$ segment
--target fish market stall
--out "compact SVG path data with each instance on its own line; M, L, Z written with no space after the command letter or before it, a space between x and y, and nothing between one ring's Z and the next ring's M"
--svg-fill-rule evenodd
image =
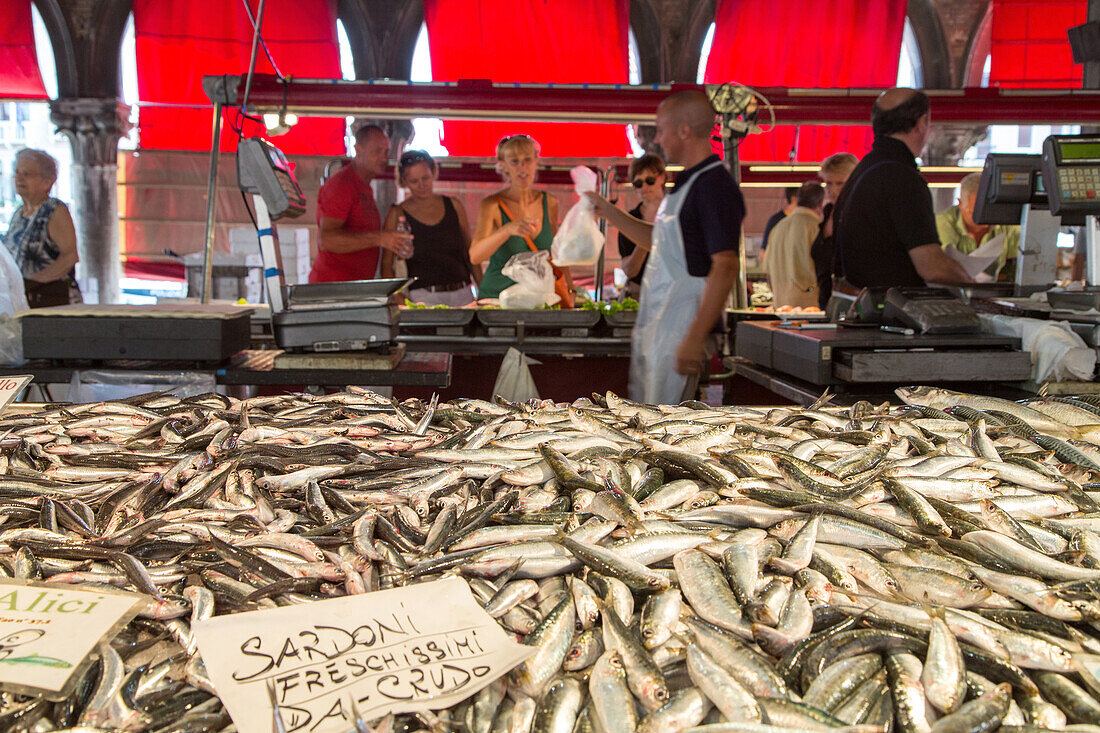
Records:
M571 403L389 400L361 388L319 397L301 394L246 399L151 394L116 402L11 405L0 416L0 586L0 686L0 730L116 731L585 730L888 730L1093 730L1100 722L1099 569L1100 401L1088 396L1014 402L931 387L899 388L900 404L763 408L643 405L607 393Z
M1100 209L1091 182L1100 170L1100 137L1091 134L1055 135L1045 139L1042 154L992 154L987 156L976 194L973 221L983 225L1019 225L1020 244L1012 283L981 283L981 264L967 274L980 280L976 283L933 283L921 288L865 288L855 295L834 294L832 323L779 324L742 322L737 325L736 355L745 360L736 367L739 374L786 397L807 403L814 386L829 385L850 395L875 395L904 383L974 383L982 391L1023 389L1040 391L1048 375L1038 373L1045 359L1036 335L1044 320L1065 325L1064 345L1052 345L1057 352L1066 348L1097 349L1096 307L1100 302L1100 252L1097 219ZM1057 286L1058 235L1065 226L1081 227L1089 266L1087 288L1071 291ZM1071 373L1074 379L1091 381L1095 373L1095 356L1077 354L1072 368L1054 371ZM981 321L979 312L1001 317L1001 322ZM1024 351L1011 336L1023 333Z
M496 308L403 308L399 311L397 341L408 349L410 354L424 351L450 354L454 362L452 385L441 396L491 396L504 354L513 347L534 360L528 367L541 397L562 400L591 391L626 392L629 372L630 341L636 310L622 309L620 303L590 303L581 309L507 310ZM399 395L429 398L433 391L426 389L401 389Z

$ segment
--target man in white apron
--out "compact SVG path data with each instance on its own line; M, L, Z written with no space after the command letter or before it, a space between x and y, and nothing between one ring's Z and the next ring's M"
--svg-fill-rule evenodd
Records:
M738 251L744 204L740 191L720 159L712 153L711 140L716 116L705 95L698 90L670 95L657 109L657 139L668 161L684 165L671 193L664 198L653 225L633 218L598 195L589 194L599 213L639 246L651 250L642 285L638 317L633 331L630 385L630 398L652 404L674 404L691 398L709 356L707 346L739 271Z

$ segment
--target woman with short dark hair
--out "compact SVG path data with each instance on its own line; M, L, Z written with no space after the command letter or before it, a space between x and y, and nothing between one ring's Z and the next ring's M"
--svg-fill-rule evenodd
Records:
M14 184L22 203L15 213L3 241L22 273L28 302L31 308L61 305L82 302L74 274L74 267L78 260L75 226L66 205L49 194L58 177L57 161L41 150L23 149L16 154Z
M628 212L631 216L649 222L653 222L664 197L667 178L664 160L658 155L648 153L632 160L629 170L629 177L633 187L641 194L641 200L637 206ZM639 296L646 263L649 252L645 249L636 247L634 242L620 232L618 236L618 248L621 259L621 266L628 278L625 292L627 296L635 298Z
M415 278L408 293L408 300L429 305L463 306L472 302L471 275L475 282L480 282L480 270L472 267L469 257L470 239L465 209L459 200L434 193L434 185L438 172L437 162L427 153L418 149L404 152L398 163L398 184L408 191L408 198L390 208L383 226L383 231L397 231L403 222L413 237L413 255L406 260L408 276ZM382 253L381 270L383 278L395 277L395 254L387 249Z

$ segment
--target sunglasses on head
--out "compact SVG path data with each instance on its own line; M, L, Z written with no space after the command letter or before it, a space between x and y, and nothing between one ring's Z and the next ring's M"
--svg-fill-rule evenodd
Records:
M649 176L633 180L632 185L637 189L643 188L643 185L647 185L651 186L655 184L657 180L657 176Z
M415 163L432 161L431 156L425 152L419 151L411 151L409 152L403 153L399 160L399 164L402 166L407 166Z

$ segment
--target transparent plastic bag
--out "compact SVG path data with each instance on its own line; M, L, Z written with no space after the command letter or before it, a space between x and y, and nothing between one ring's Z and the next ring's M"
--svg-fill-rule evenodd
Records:
M78 403L117 400L151 392L166 390L179 397L188 397L215 391L217 387L213 373L193 372L152 372L93 370L75 370L69 388L68 401Z
M18 366L24 363L21 325L21 321L6 314L0 314L0 364L8 366Z
M560 296L555 292L555 276L549 260L550 254L545 251L519 253L511 257L502 269L501 273L517 283L505 289L499 295L500 306L505 309L531 309L554 304L560 300Z
M25 293L23 277L14 259L6 247L0 247L0 314L13 315L29 308Z
M498 395L511 402L522 402L531 399L538 399L539 395L528 365L540 363L530 359L513 347L509 347L504 358L494 386L494 395Z
M593 204L583 193L596 191L598 178L596 173L585 166L577 166L572 169L571 174L579 200L567 213L561 226L554 237L551 249L553 263L560 267L582 265L591 265L597 262L605 244L605 238L595 218Z

